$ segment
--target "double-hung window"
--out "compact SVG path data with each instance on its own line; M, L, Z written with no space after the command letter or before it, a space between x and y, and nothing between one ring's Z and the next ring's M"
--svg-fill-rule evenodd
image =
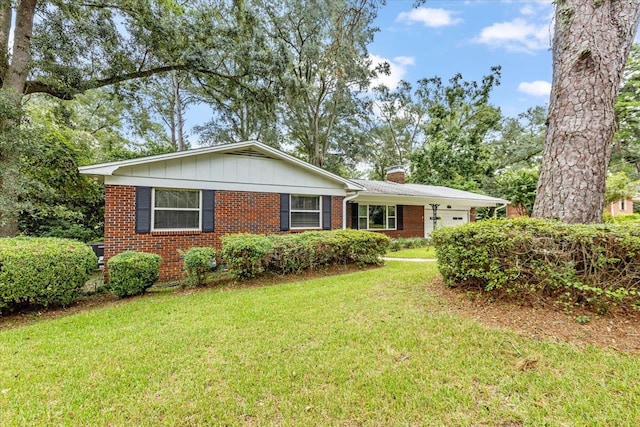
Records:
M292 229L313 228L321 228L321 196L290 195L290 223Z
M358 204L358 228L364 230L383 230L396 229L397 224L396 221L396 205L370 205Z
M153 223L152 228L156 230L201 230L201 191L197 190L154 189L153 196Z

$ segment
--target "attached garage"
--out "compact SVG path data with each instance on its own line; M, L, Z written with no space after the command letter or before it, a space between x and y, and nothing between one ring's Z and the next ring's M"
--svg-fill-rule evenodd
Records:
M470 210L438 210L437 214L436 223L436 228L460 225L470 222ZM433 210L430 206L425 208L425 235L429 235L432 230L433 232L434 223L433 218Z

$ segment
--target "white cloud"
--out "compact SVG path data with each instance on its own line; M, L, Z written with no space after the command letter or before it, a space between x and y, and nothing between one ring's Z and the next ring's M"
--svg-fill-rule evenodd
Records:
M537 80L530 82L521 82L518 86L518 91L532 96L541 97L547 97L550 95L551 87L551 83L541 80Z
M536 11L532 5L528 4L527 4L520 9L520 13L523 15L533 15L537 12Z
M415 8L408 12L401 12L396 19L396 22L402 22L407 24L420 23L427 27L432 27L434 28L455 25L463 20L454 17L454 12L449 10L438 8L430 8L418 7L420 8Z
M379 63L388 62L390 66L390 74L388 75L381 74L371 82L371 88L382 84L391 89L396 88L399 82L405 77L408 67L415 64L415 58L406 56L398 56L391 59L387 59L377 55L371 54L370 53L369 58L372 62L372 67L376 67Z
M472 40L473 42L486 45L493 48L502 48L512 52L522 52L531 53L536 50L548 49L550 46L550 28L548 23L542 24L537 24L529 22L521 18L517 18L509 22L495 23L483 29L478 37Z

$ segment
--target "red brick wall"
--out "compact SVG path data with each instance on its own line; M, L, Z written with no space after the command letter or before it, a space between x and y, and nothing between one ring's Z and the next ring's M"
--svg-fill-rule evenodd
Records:
M613 216L633 214L633 202L630 198L625 201L625 209L622 209L622 202L623 201L619 200L608 205L606 211L613 215Z
M415 237L424 237L424 206L410 205L403 205L403 230L384 230L380 231L372 230L368 230L385 234L392 238L397 238L404 237L402 238ZM348 202L347 209L347 228L351 228L351 212L352 204Z
M182 274L182 263L178 250L186 250L195 246L207 246L220 248L220 240L223 235L242 232L261 234L280 233L280 197L278 193L215 191L215 231L210 233L195 231L157 231L139 234L135 233L135 187L107 185L105 189L105 280L108 279L107 259L119 253L130 250L156 253L163 258L160 269L160 281L178 280ZM342 197L332 196L332 229L342 228Z
M528 215L525 207L519 204L509 204L511 205L507 205L506 211L506 215L508 219L515 218L523 217L527 217L530 215Z

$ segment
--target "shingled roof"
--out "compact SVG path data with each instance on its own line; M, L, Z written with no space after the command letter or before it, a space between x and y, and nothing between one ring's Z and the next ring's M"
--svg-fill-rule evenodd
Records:
M358 195L401 196L431 199L449 199L469 202L471 204L480 202L484 205L488 203L503 204L509 203L507 200L466 191L440 186L436 186L410 183L406 184L401 184L388 181L378 181L355 179L351 180L364 187L366 191L360 191Z

